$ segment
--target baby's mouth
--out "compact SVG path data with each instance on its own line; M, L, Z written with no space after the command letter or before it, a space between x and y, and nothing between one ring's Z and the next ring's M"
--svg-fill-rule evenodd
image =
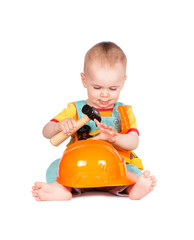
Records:
M111 101L109 100L105 101L99 100L100 104L105 105L106 105Z

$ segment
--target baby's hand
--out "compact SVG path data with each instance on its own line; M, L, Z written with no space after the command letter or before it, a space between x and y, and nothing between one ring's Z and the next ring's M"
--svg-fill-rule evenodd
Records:
M65 134L70 135L73 131L73 130L76 125L76 120L72 118L67 118L65 119L59 123L59 130L64 132Z
M94 137L93 138L93 139L98 140L103 140L107 141L111 143L114 143L115 141L115 136L119 135L118 134L117 132L113 131L113 127L112 126L108 126L104 123L100 123L99 121L95 119L96 120L94 120L96 124L100 131L100 134Z

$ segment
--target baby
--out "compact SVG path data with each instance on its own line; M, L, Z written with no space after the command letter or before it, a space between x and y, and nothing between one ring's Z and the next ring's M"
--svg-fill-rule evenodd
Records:
M83 85L87 90L88 97L86 101L79 101L75 103L69 103L67 108L65 109L48 123L47 123L43 129L43 136L49 139L61 131L63 131L68 135L70 135L76 125L76 120L80 113L82 107L85 103L98 109L103 120L99 122L95 119L96 127L91 128L90 135L92 135L94 140L102 140L107 141L115 146L116 148L131 151L137 148L139 140L139 133L137 129L135 117L130 106L126 106L127 112L130 122L130 130L125 134L120 134L121 129L116 118L117 118L117 108L121 103L118 102L119 96L127 77L126 74L126 70L127 58L122 49L112 42L101 42L94 46L86 53L84 67L84 71L81 75ZM56 182L57 168L60 160L56 160L49 168L47 172L48 178L46 183L40 182L36 182L32 188L32 195L37 201L62 200L70 200L75 192L84 192L84 190L76 190L66 186L61 185ZM141 199L153 190L156 185L156 179L154 176L150 176L150 172L148 171L141 172L137 167L131 164L127 164L127 177L134 180L136 183L131 186L125 186L122 190L123 195L128 195L130 199L137 200ZM115 194L119 187L109 187L102 189ZM53 180L49 180L49 172L55 173Z

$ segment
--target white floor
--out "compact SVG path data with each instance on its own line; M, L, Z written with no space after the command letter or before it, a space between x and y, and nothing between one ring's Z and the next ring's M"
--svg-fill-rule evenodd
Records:
M80 197L74 198L68 202L37 202L31 198L29 189L26 188L26 194L21 189L13 192L18 194L10 201L9 199L3 200L1 214L3 213L3 223L4 227L1 231L2 237L4 234L4 239L10 239L14 237L33 239L54 239L58 238L75 239L111 239L131 238L140 239L171 239L180 238L193 239L192 222L192 203L191 199L186 199L174 193L170 196L163 190L159 184L158 188L151 195L140 201L131 201L127 198L114 197L107 194L86 194Z

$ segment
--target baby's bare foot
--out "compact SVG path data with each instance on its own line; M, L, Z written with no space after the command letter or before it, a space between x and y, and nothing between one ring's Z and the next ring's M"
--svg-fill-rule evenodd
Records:
M70 200L72 197L71 190L72 189L61 185L57 183L53 183L51 184L40 182L36 182L32 188L32 196L38 201L59 201Z
M142 174L138 179L135 185L132 186L129 190L129 198L133 200L139 200L146 196L149 193L153 190L156 185L156 181L157 181L155 177L153 176L149 176L150 174L149 170L142 173Z

